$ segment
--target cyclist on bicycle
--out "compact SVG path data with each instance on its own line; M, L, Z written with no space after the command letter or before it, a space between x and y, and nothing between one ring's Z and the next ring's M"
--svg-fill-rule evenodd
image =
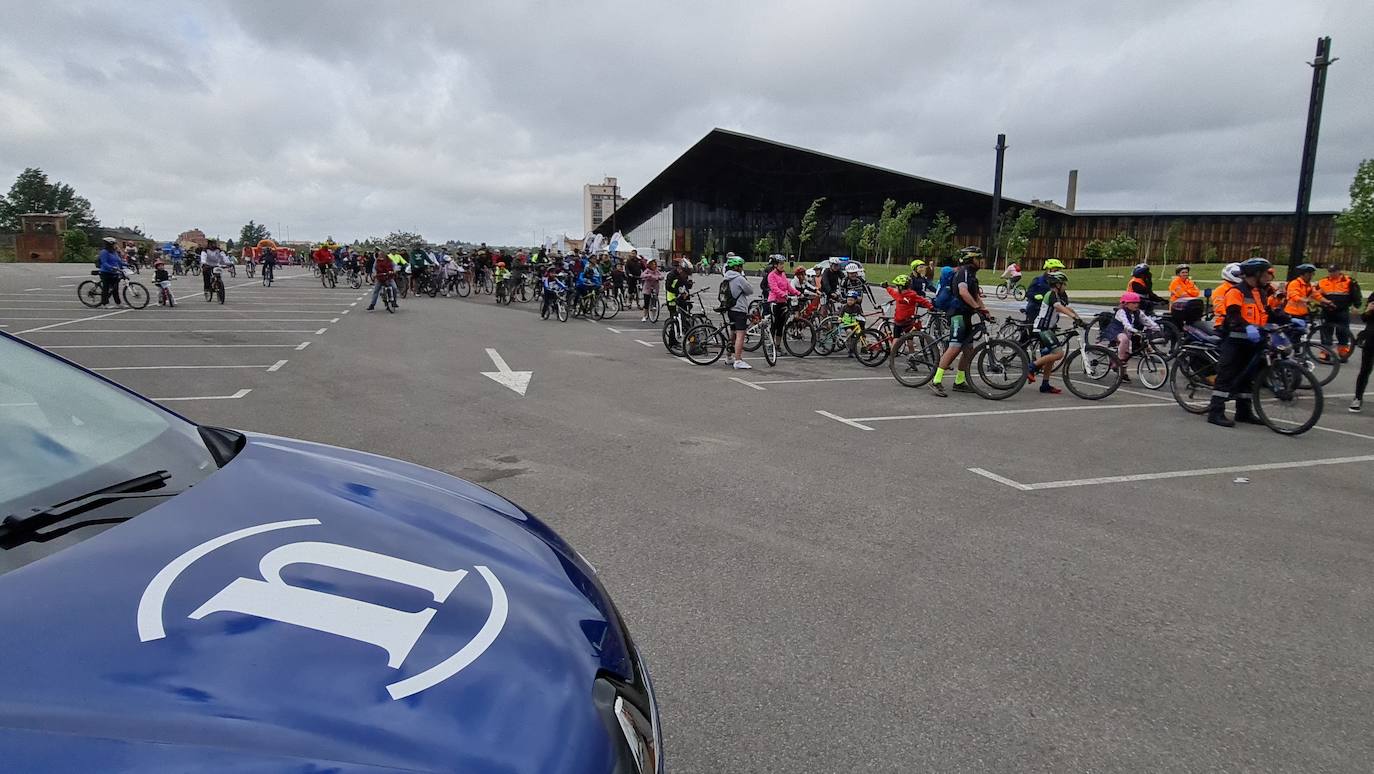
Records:
M379 295L383 287L388 287L394 295L397 291L395 279L397 268L391 256L380 252L374 265L374 288L369 306L365 309L373 311Z
M982 318L990 317L990 313L983 302L976 274L981 267L982 251L976 247L971 246L961 249L961 267L950 274L948 283L954 294L949 310L950 332L949 344L942 354L930 385L931 391L939 397L948 397L942 383L946 370L957 358L959 362L955 378L954 392L974 392L967 384L967 371L972 359L973 318L975 314Z
M665 302L670 318L679 313L678 295L688 293L694 284L691 278L690 262L682 261L669 273L665 283Z
M850 337L850 356L854 356L854 346L865 327L865 320L862 303L862 292L858 290L845 290L844 303L839 311L840 325L851 329L852 333Z
M839 289L843 293L847 294L851 291L857 290L862 293L867 290L867 283L864 278L862 268L858 265L854 263L847 263L844 271L844 275Z
M1040 311L1043 298L1050 288L1049 275L1055 272L1063 273L1065 267L1061 260L1052 258L1045 261L1042 273L1032 280L1027 288L1025 313L1027 322L1034 323Z
M1262 339L1261 328L1270 321L1282 322L1288 317L1283 311L1268 309L1259 286L1272 264L1263 258L1252 258L1240 264L1241 284L1222 289L1224 314L1218 332L1221 337L1216 380L1207 415L1208 423L1231 428L1237 423L1263 424L1253 413L1249 381L1252 376L1249 367L1259 353ZM1236 401L1235 420L1225 417L1225 404L1232 399Z
M785 258L779 255L771 259L771 267L766 276L768 294L767 298L772 316L771 327L775 341L782 342L783 329L790 311L789 298L802 294L788 279L785 268Z
M1010 289L1021 282L1022 272L1018 262L1012 261L1004 270L1000 276L1007 288Z
M566 279L568 275L562 271L557 271L551 265L542 280L543 294L541 309L541 317L553 307L557 297L567 291Z
M648 314L651 308L656 308L659 285L665 275L658 269L658 263L656 259L650 259L636 278L642 293L642 304L644 311L641 322L649 322Z
M269 283L273 282L275 269L278 262L275 250L271 246L263 247L262 254L262 277Z
M1134 292L1128 291L1120 297L1120 304L1110 322L1101 332L1099 340L1116 346L1118 357L1118 365L1123 384L1131 382L1126 373L1126 364L1132 349L1132 337L1141 335L1143 329L1152 332L1161 331L1161 327L1148 315L1142 311L1142 297Z
M819 267L819 289L824 297L829 298L839 292L843 274L838 261L834 258L828 258L823 267Z
M1069 279L1063 271L1054 270L1044 274L1049 287L1043 295L1039 312L1032 322L1040 345L1040 356L1031 364L1026 381L1034 383L1037 372L1044 374L1038 391L1047 394L1059 394L1063 391L1052 385L1049 378L1055 364L1064 357L1062 343L1056 334L1061 315L1066 315L1079 322L1082 318L1070 307L1066 287Z
M507 268L506 261L497 261L493 277L497 289L508 295L511 291L511 285L510 280L513 274Z
M917 308L932 309L931 302L912 288L911 278L905 274L895 276L891 283L883 283L883 287L894 301L892 324L892 336L897 339L917 326Z
M171 281L170 275L162 261L159 260L154 262L154 283L159 289L159 305L167 305L171 307L176 307L175 300L170 291Z
M1128 283L1126 290L1137 294L1140 298L1141 309L1148 315L1152 315L1155 303L1164 303L1165 299L1153 293L1153 279L1150 267L1145 262L1135 266L1132 272L1132 276Z
M1187 263L1176 266L1175 275L1169 286L1170 296L1170 304L1182 298L1201 297L1202 293L1190 277L1190 267Z
M596 262L592 260L588 260L583 268L577 275L574 291L573 302L574 306L584 296L594 292L601 287L602 281L601 275L598 270Z
M211 290L214 269L226 267L233 264L233 259L220 249L216 239L207 240L207 246L200 254L200 262L204 284L204 290Z

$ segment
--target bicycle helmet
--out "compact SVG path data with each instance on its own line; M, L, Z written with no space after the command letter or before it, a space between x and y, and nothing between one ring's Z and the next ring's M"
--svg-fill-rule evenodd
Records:
M1317 271L1315 265L1308 263L1304 263L1297 266L1295 270L1298 274L1303 274ZM1252 261L1262 261L1265 259L1253 258L1243 263L1242 267L1248 264ZM1270 265L1265 261L1266 266Z
M813 268L811 269L805 269L805 277L813 277L817 276L817 271Z
M737 256L727 258L725 262L725 269L733 269L742 268L745 263L743 259Z
M846 293L846 297L852 299L858 299L862 297L862 293L858 290L851 290Z
M913 271L914 271L925 265L925 261L918 259L911 261L910 266Z
M1061 260L1051 258L1044 263L1044 269L1047 271L1058 270L1062 270L1066 267Z
M831 258L832 263L837 262L841 264L847 264L850 260L849 256L841 256L837 258Z
M1241 279L1240 268L1240 264L1235 261L1224 266L1221 272L1221 276L1223 281L1238 285Z
M770 266L778 265L784 263L786 260L784 256L775 254L770 256L768 262Z
M1261 258L1251 258L1241 263L1239 268L1241 276L1258 276L1269 270L1272 265L1268 260ZM1303 266L1298 267L1299 272L1303 272ZM1303 264L1307 267L1311 264ZM1311 270L1315 271L1314 266Z
M1191 269L1190 265L1186 263L1182 263L1176 266L1175 273L1178 274L1184 271L1187 271Z
M1055 270L1057 271L1051 271L1046 274L1046 279L1051 285L1068 283L1068 277L1064 272Z
M1140 278L1150 274L1150 270L1147 264L1139 264L1132 269L1132 277Z
M680 263L680 266L690 272L694 269L693 263L689 259L683 258Z
M967 263L971 261L981 259L982 255L981 249L975 246L968 246L960 250L961 263Z
M500 261L495 265L499 268L506 268L506 264L504 261Z
M909 283L909 276L905 274L899 274L893 278L892 283L893 285L904 286Z
M811 271L802 267L796 267L793 272L793 276L802 276Z
M1140 295L1134 292L1129 291L1122 294L1120 298L1120 303L1124 305L1130 303L1140 303L1142 299Z
M861 273L861 268L856 264L851 263L847 264L844 270L846 274L856 275Z

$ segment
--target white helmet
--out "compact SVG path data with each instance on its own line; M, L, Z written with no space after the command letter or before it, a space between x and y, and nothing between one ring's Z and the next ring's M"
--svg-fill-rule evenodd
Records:
M1239 284L1241 280L1240 264L1236 262L1226 264L1221 272L1221 276L1224 281L1234 284Z
M810 277L815 277L817 274L816 270L813 268L805 270L805 276Z
M861 268L855 264L851 263L846 266L845 271L846 274L857 275L861 273Z
M684 268L691 270L694 268L692 262L688 259L685 258L681 260L680 265Z

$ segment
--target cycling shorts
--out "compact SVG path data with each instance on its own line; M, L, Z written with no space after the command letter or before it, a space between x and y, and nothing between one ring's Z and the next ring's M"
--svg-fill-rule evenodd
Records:
M743 331L748 329L748 316L747 312L743 312L732 310L728 310L727 316L731 330L738 331Z
M1040 355L1047 355L1062 349L1062 344L1053 331L1045 330L1035 332L1040 344Z
M950 347L960 347L971 343L973 339L972 320L972 313L955 313L948 316L951 328Z

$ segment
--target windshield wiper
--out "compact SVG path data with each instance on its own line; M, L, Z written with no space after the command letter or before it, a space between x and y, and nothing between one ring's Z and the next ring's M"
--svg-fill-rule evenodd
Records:
M59 529L41 532L46 528L72 517L117 500L174 496L185 490L149 491L163 488L171 475L167 470L160 470L117 483L45 508L34 508L24 515L10 514L0 521L0 549L8 550L24 543L49 541L79 528L100 524L124 522L128 517L82 521Z

